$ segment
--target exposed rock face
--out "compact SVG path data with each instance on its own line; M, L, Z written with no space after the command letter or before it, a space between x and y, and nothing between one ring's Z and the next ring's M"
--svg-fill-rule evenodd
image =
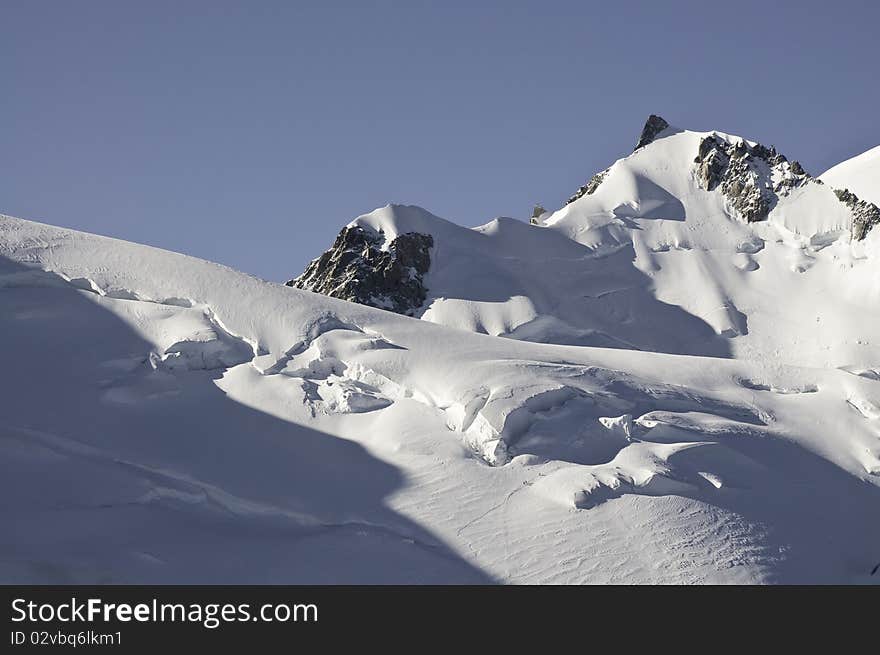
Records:
M764 221L781 196L785 196L793 189L809 182L818 183L796 162L789 162L784 155L777 153L774 147L768 148L760 144L751 145L743 140L731 143L714 134L702 139L695 160L697 178L702 188L710 191L719 188L739 216L748 222Z
M653 142L659 133L668 128L670 124L661 117L651 114L647 120L644 126L634 152L640 148ZM585 195L590 195L594 193L605 179L610 169L606 169L594 175L587 183L583 185L567 200L566 204L569 204L579 199Z
M634 151L653 142L658 134L670 126L662 117L651 114L647 120L644 126L638 142L634 149Z
M880 222L880 208L873 204L860 199L854 194L847 189L835 189L834 192L840 201L848 206L853 214L852 236L854 240L862 240L872 228Z
M383 250L384 234L372 232L357 226L343 228L330 249L309 264L303 274L285 284L298 288L411 316L425 301L427 291L422 279L430 267L430 249L433 245L433 236L412 232L399 235Z
M547 213L545 208L541 204L536 204L533 209L532 214L530 218L530 224L535 225L541 225L540 217Z
M634 152L640 148L653 142L659 133L668 128L670 124L661 117L651 114L647 120L644 126ZM587 183L583 185L567 200L566 204L569 204L579 199L585 195L590 195L594 193L605 179L610 169L606 169L594 175Z
M604 180L608 173L609 168L594 175L587 183L583 185L567 200L566 204L569 204L577 200L585 195L589 195L595 192Z

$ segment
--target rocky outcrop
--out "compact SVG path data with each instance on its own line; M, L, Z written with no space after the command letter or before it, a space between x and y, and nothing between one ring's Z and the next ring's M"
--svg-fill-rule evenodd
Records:
M781 196L787 195L791 190L809 182L818 183L796 162L790 162L773 148L740 140L731 143L717 135L713 134L702 139L695 159L697 180L702 188L711 191L719 187L737 215L748 222L764 221Z
M662 131L670 127L668 123L662 117L651 114L647 120L644 126L637 144L634 151L653 142ZM566 205L574 202L584 196L593 194L599 187L608 175L610 169L606 169L594 175L587 183L583 185L567 200Z
M369 231L359 226L346 226L338 235L332 247L318 258L312 261L300 276L285 283L290 286L411 316L424 303L427 291L423 279L430 266L430 250L433 245L433 236L414 232L400 234L385 247L385 233Z
M540 225L542 216L547 213L546 209L540 204L536 204L533 209L532 214L530 218L530 224L535 225Z
M670 127L668 123L662 117L651 114L647 120L644 126L634 152L640 148L653 142L662 131ZM587 183L583 185L567 200L566 205L574 202L584 196L593 194L599 187L608 175L610 169L606 169L594 175Z
M872 228L880 222L880 208L873 204L860 199L854 194L847 189L835 189L834 192L838 199L846 205L851 211L853 215L852 236L854 240L862 240Z
M585 195L589 195L595 192L604 180L608 173L609 168L594 175L587 183L583 185L567 200L566 204L569 204L577 200Z
M653 142L659 133L671 126L662 117L651 114L647 120L644 126L637 144L634 149L634 151Z

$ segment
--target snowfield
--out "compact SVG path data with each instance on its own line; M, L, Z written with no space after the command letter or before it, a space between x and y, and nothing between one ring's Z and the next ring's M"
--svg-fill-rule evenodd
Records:
M862 199L875 204L880 204L880 145L862 154L845 161L833 167L824 173L820 177L825 183L836 188L847 188Z
M0 580L13 583L880 583L880 228L858 243L850 239L850 216L826 183L796 188L760 223L738 221L719 192L700 189L693 176L693 158L703 134L672 129L612 166L597 190L530 225L505 217L469 230L415 207L391 205L356 219L356 224L392 237L412 230L434 236L427 302L416 319L264 281L213 263L140 245L0 215L0 351L4 370L0 438L3 531L0 535Z

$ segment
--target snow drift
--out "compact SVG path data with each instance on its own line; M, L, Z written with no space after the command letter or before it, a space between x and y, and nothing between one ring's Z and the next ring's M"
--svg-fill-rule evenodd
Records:
M332 582L696 583L757 582L876 583L880 549L880 351L878 229L853 240L850 211L831 190L778 159L779 171L736 164L726 178L796 180L778 188L766 219L749 223L731 209L730 190L702 188L695 158L707 136L723 152L757 148L729 135L680 131L667 125L604 173L592 189L533 225L502 218L469 230L415 207L389 205L357 219L378 262L400 234L431 235L424 301L412 317L257 279L219 265L163 250L0 216L0 294L5 403L0 422L4 501L0 575L6 582Z

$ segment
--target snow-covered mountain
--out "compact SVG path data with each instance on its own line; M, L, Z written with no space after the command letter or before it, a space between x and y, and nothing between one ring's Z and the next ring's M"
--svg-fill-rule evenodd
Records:
M847 189L866 202L880 204L880 145L857 156L843 162L833 167L824 173L820 177L825 183L835 188Z
M853 204L771 149L726 134L681 131L654 117L633 152L593 178L565 206L528 224L504 217L469 230L416 207L391 205L356 218L295 283L323 293L266 282L222 266L159 249L0 216L0 295L5 402L0 417L4 531L0 539L0 578L7 582L508 582L521 583L880 582L880 230L855 231Z
M492 335L549 343L611 347L684 354L757 358L771 356L803 365L838 366L863 357L870 347L862 341L863 321L878 321L880 306L876 301L880 272L868 254L880 248L880 230L870 232L871 223L854 225L854 211L829 184L823 184L770 148L719 132L701 133L676 129L658 117L650 118L635 151L592 178L564 207L535 220L537 226L504 217L473 229L464 228L415 207L388 206L356 219L344 229L334 247L288 284L384 308L394 308L429 321ZM419 288L389 297L387 283L373 278L396 261L397 242L422 238L426 253L415 268L403 257L394 275Z

